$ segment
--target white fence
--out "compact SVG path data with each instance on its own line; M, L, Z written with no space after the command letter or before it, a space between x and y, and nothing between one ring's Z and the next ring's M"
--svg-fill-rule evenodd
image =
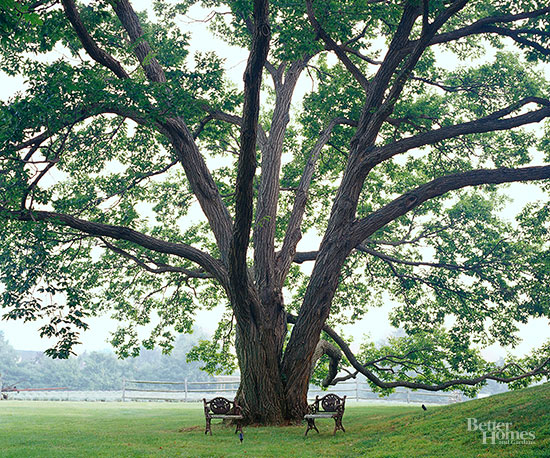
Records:
M124 380L122 390L114 391L83 391L73 390L63 391L13 392L7 393L10 400L72 401L108 402L117 401L157 401L196 402L204 398L212 398L218 396L223 396L231 399L235 397L239 384L239 377L224 377L216 380L200 381L191 381L185 380L180 382L166 381ZM364 379L358 379L343 382L324 391L316 386L311 385L308 394L308 399L314 399L316 395L324 395L331 392L340 395L347 395L348 401L354 401L392 403L402 403L446 404L463 401L463 396L458 392L434 392L414 391L400 388L388 396L381 397L371 389Z
M234 397L238 388L239 380L237 377L236 379L227 381L205 381L191 382L186 379L182 382L164 381L123 380L122 400L173 401L196 401L200 400L204 397L209 397L222 396L230 398Z
M23 392L8 392L8 400L35 401L78 401L101 402L120 402L122 399L122 391L99 391L61 390L57 390L53 391L41 391L35 392L31 391Z
M134 380L123 380L122 401L172 401L195 402L205 398L212 398L218 396L223 396L227 398L234 398L238 389L239 381L238 377L218 379L220 380L191 382L187 380L179 382ZM348 400L360 401L406 403L445 404L460 402L464 399L459 391L447 392L434 392L416 391L400 388L388 396L381 396L373 391L364 379L358 379L343 382L331 387L325 391L316 386L311 385L308 394L308 399L314 399L316 395L322 396L328 393L334 393L341 396L346 395Z

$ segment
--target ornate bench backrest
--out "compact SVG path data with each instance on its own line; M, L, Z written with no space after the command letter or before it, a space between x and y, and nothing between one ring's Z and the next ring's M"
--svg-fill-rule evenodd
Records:
M320 398L317 396L310 412L313 413L318 413L322 407L322 411L329 412L343 412L345 408L345 403L346 395L342 398L335 394L330 393Z
M321 405L324 411L329 412L335 412L340 408L338 407L343 406L346 398L341 398L334 394L330 393L321 398Z
M203 399L205 414L208 415L212 414L217 415L241 415L241 408L237 405L235 401L231 401L223 397L216 397L209 401Z

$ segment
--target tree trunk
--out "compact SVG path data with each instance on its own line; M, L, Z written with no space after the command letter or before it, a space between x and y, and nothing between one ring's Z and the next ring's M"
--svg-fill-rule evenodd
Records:
M287 331L287 321L280 294L275 294L266 302L262 303L262 315L258 323L251 320L246 323L237 323L236 332L236 347L241 375L240 386L236 396L238 404L243 408L246 423L250 424L275 425L283 425L298 422L302 420L307 408L307 391L310 375L308 371L300 385L306 388L299 392L293 391L289 393L286 388L286 381L281 371L283 348Z
M282 354L282 347L287 330L286 315L281 307L276 313L262 314L257 321L249 320L245 323L237 323L236 332L236 348L241 375L241 381L237 396L237 401L244 411L245 423L266 424L283 424L287 422L284 388L280 370L280 365ZM266 306L261 308L266 311Z

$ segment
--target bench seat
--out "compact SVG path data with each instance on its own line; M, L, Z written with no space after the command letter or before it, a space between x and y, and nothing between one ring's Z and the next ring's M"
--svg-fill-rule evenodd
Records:
M308 419L325 418L331 418L338 414L334 413L320 413L318 414L308 414L304 416L304 419Z

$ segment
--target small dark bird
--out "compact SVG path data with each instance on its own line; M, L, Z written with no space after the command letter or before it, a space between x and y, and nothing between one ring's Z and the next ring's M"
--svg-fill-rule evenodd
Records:
M242 432L239 433L239 437L241 444L243 441L244 437Z
M428 410L427 409L425 405L423 403L422 406L421 406L424 411Z

